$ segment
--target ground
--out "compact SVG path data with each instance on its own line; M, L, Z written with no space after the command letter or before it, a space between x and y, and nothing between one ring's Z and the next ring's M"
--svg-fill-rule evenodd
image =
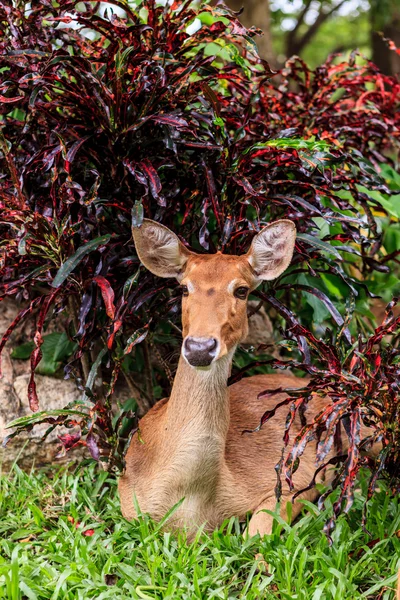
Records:
M330 511L321 514L315 505L306 503L308 511L292 526L277 521L273 534L261 541L256 538L244 541L241 533L243 526L233 519L211 535L199 534L195 541L188 544L183 533L177 536L161 531L161 526L144 517L131 524L121 517L115 479L91 465L85 465L78 468L54 467L51 472L38 471L27 474L15 466L11 474L0 476L0 597L11 600L38 599L64 600L109 599L179 600L237 599L355 600L360 598L393 600L397 570L400 566L400 499L391 499L382 488L369 504L367 524L370 536L361 527L362 508L365 502L365 480L361 480L350 516L339 518L330 547L322 529ZM259 572L253 556L261 551L269 562L270 574Z

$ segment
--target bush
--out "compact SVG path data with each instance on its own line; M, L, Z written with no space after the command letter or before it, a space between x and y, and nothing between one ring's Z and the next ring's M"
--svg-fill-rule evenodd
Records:
M26 304L3 337L0 351L20 321L30 316L36 320L28 397L34 412L40 407L34 383L47 321L66 310L72 319L67 332L77 346L64 369L66 377L76 377L83 399L54 415L42 411L14 423L18 430L42 421L80 426L81 433L61 438L66 450L85 440L93 457L107 463L107 468L122 467L124 443L134 424L128 407L111 407L118 377L125 377L142 412L170 390L175 351L179 345L180 294L175 282L158 280L140 267L131 239L130 227L145 214L176 230L195 251L246 251L253 232L265 223L284 216L295 221L299 234L291 270L255 294L275 309L274 323L282 329L287 348L300 356L296 361L313 375L307 390L316 389L323 375L336 384L360 331L368 335L369 298L383 290L386 300L398 282L389 269L397 262L400 234L397 224L400 212L395 159L399 148L399 84L395 79L381 75L373 64L354 54L348 62L334 56L313 73L296 57L272 81L268 65L258 57L251 30L246 30L225 6L192 8L189 2L163 7L150 0L135 7L116 0L101 14L97 4L68 0L57 5L45 0L26 11L24 2L0 10L2 38L0 56L2 107L0 205L2 211L0 297L12 296ZM398 450L399 430L383 421L368 403L368 372L359 373L361 394L337 413L340 398L328 387L335 424L361 418L372 420L377 436L392 430L394 439L384 447L386 465ZM236 364L237 377L255 366L254 355L239 351ZM369 342L361 340L359 351L369 358L375 333ZM346 298L354 299L353 321L346 316ZM362 442L347 429L353 454ZM100 372L104 386L95 386L96 374ZM354 484L353 469L346 490ZM332 432L328 423L326 444Z

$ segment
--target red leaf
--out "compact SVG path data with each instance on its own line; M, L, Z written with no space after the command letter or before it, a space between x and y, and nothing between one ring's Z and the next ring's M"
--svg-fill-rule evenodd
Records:
M166 124L171 126L180 127L184 127L188 126L188 125L187 121L182 118L178 117L174 115L157 115L152 117L152 120L159 123Z
M204 164L204 168L207 187L209 197L212 203L213 209L214 214L217 220L219 226L221 229L221 218L222 218L220 205L219 204L217 192L214 178L212 170L209 166Z
M72 434L67 434L59 435L58 438L67 452L69 450L78 444L81 438L81 434L79 431L78 433Z
M153 197L161 206L165 206L165 200L160 194L162 187L161 182L156 170L149 160L145 159L139 163L140 168L142 169L146 176L150 187L151 193Z
M90 431L86 439L86 444L93 459L97 461L99 461L100 455L99 446L98 448L97 442L93 433Z
M0 102L5 103L14 103L24 98L24 96L20 96L12 98L10 98L0 95Z
M89 529L84 531L83 530L82 535L83 535L87 537L92 537L95 532L95 530L93 529Z
M356 355L354 355L351 360L350 364L349 371L352 372L359 361L359 357Z
M245 177L233 177L234 181L239 185L249 194L253 196L257 196L260 195L253 187L250 183L248 179Z
M71 524L75 526L75 529L78 529L80 526L81 522L79 521L75 521L74 516L73 518L70 514L67 518L67 519ZM82 531L82 535L86 537L92 537L95 532L95 530L93 529L89 529Z
M30 409L34 412L37 412L39 408L39 402L36 387L36 383L34 379L34 371L32 371L31 374L28 386L28 397L29 405ZM41 358L41 352L39 355L40 355Z
M33 311L45 298L45 296L40 296L31 302L28 308L21 310L5 332L0 342L0 378L2 377L1 368L1 353L4 347L11 335L14 330L23 319L27 315Z
M115 336L119 329L122 327L123 321L117 319L113 324L113 329L109 336L107 340L107 346L111 351L114 342Z
M104 303L106 308L106 312L110 319L114 319L115 313L115 308L114 301L115 293L107 279L101 276L97 276L92 280L97 283L100 288Z
M28 386L28 399L31 410L35 413L39 408L39 404L34 375L35 377L35 370L42 357L41 346L43 343L42 332L46 316L53 301L59 290L55 290L46 296L46 297L40 311L37 324L37 328L34 337L35 348L32 353L30 359L31 371L30 380Z

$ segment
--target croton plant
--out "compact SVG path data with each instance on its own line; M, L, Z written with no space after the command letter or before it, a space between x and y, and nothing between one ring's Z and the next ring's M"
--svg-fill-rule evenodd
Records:
M66 451L81 443L108 469L122 468L125 443L139 416L170 390L180 343L180 291L175 281L157 279L140 266L131 238L131 226L139 224L144 215L168 225L196 252L245 252L254 233L267 222L283 217L294 220L298 234L293 262L287 273L256 291L257 308L265 305L274 323L281 350L279 361L267 355L264 348L238 349L231 381L258 370L288 367L308 374L303 391L290 392L279 474L283 474L289 485L306 443L318 439L318 468L322 468L331 445L338 444L336 485L341 489L333 514L350 508L356 474L363 465L371 469L370 494L378 478L386 474L395 490L399 483L400 450L399 353L400 322L392 300L382 324L376 325L370 308L378 295L388 302L400 289L396 275L400 243L400 206L398 164L400 113L400 83L380 73L371 62L355 53L347 57L334 55L313 72L296 56L277 74L257 54L257 30L243 28L236 15L223 4L194 6L191 1L162 4L154 0L95 2L42 0L30 3L0 1L0 300L11 297L21 309L2 337L0 351L23 319L34 320L34 338L13 354L30 360L29 401L33 414L15 421L11 437L39 422L49 422L49 431L62 424L72 431L59 437ZM34 374L48 365L77 381L77 401L50 413L40 404ZM310 424L303 415L311 393L325 394L328 407ZM305 423L289 454L286 450L294 416L299 410ZM127 382L133 399L120 406L116 389L122 379ZM64 315L65 331L46 335L47 324L58 315ZM377 459L364 458L362 450L376 441L383 443ZM340 452L340 431L349 438L349 452ZM372 427L366 440L360 433L361 422ZM263 416L261 424L273 416L274 411Z

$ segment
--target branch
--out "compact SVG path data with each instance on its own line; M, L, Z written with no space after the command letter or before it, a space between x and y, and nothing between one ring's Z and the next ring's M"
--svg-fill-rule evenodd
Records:
M287 43L288 56L295 54L299 54L303 48L307 45L317 32L323 23L348 0L341 0L338 4L334 6L327 12L323 12L323 4L320 5L320 11L317 18L314 23L310 26L300 39L294 39L288 36L288 45ZM296 32L297 26L296 24L295 30Z
M138 416L141 417L145 415L150 409L152 405L151 400L147 395L145 391L136 383L131 375L122 370L122 372L128 385L130 391L133 397L136 401L138 406Z
M3 153L15 188L17 192L19 203L20 210L26 210L26 203L25 199L20 183L16 167L11 152L9 148L6 140L2 132L0 132L0 148Z
M150 398L151 405L155 404L153 392L152 371L151 359L148 341L144 340L142 344L143 355L144 359L144 374L146 394L148 398Z
M78 319L79 310L77 304L76 299L74 295L70 295L68 299L68 303L70 314L72 318L76 334L79 330L79 317ZM85 384L86 385L88 378L90 370L89 360L87 352L84 352L80 359L82 370L84 378Z
M305 5L302 11L299 16L296 24L294 28L294 29L288 33L293 34L293 38L294 37L299 28L302 24L307 13L310 7L313 0L306 0Z

